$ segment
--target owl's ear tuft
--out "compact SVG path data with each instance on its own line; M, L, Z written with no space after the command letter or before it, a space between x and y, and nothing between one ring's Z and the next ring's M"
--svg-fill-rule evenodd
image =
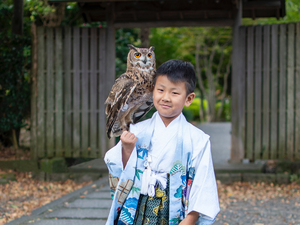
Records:
M128 43L128 47L133 50L137 51L137 50L133 45L129 44Z
M149 49L150 51L154 51L155 47L153 46L152 45Z

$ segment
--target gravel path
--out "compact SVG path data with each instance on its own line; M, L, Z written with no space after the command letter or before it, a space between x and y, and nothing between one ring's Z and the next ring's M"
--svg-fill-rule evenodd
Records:
M217 218L215 225L240 225L244 224L265 225L300 225L300 197L293 198L291 195L291 198L276 198L262 201L258 200L254 200L238 201L231 197L230 203L226 209L222 209Z

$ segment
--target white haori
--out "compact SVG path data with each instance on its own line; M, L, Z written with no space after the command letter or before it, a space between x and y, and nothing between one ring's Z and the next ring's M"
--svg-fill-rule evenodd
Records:
M163 180L158 173L170 173L170 169L174 166L174 159L180 157L176 148L178 145L178 140L191 140L190 145L184 145L182 152L190 152L188 156L188 160L183 162L190 162L186 166L195 168L195 174L190 193L187 213L193 211L198 212L200 216L196 224L212 224L220 209L219 206L217 189L212 160L210 146L209 136L204 133L199 129L187 122L185 118L182 114L175 119L166 127L157 112L156 112L151 119L130 126L130 131L138 137L138 141L145 136L144 132L151 133L153 129L148 153L151 157L150 167L149 171L145 170L141 180L145 179L145 187L143 184L143 193L153 193L153 189L149 188L160 182L156 180ZM133 151L125 168L123 168L122 159L122 146L119 142L116 146L107 152L104 159L108 166L110 172L115 177L119 177L123 174L134 174L130 169L135 167L137 159L136 147ZM174 187L170 181L170 191L174 191ZM177 203L170 199L170 205ZM179 184L184 177L178 180ZM153 175L153 180L151 179Z
M155 118L155 129L154 129L150 144L150 148L147 155L151 156L151 167L152 171L169 173L170 169L173 165L173 158L176 153L175 149L176 149L178 131L180 122L183 116L182 113L176 118L166 127L160 116L157 114Z
M180 119L181 115L180 115L176 118L166 127L162 120L160 116L155 116L155 129L152 136L150 144L150 148L148 152L147 160L145 164L145 169L143 177L142 184L141 193L149 196L154 197L155 193L155 188L157 184L163 191L167 185L167 175L170 170L172 166L173 161L172 160L175 153L174 149L176 148L176 139L178 130L178 126Z

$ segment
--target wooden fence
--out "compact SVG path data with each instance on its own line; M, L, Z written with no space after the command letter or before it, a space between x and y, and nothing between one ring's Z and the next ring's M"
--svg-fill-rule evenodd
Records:
M111 80L106 74L107 68L106 53L107 49L106 40L106 29L102 28L80 28L76 27L50 28L38 27L36 30L36 42L34 46L36 53L35 67L37 72L32 86L31 131L32 142L31 147L32 155L36 158L41 158L58 156L69 157L86 157L95 158L103 156L108 147L108 143L105 132L105 125L104 102L112 85Z
M245 102L241 104L243 114L242 119L242 136L245 153L245 157L251 160L262 159L279 159L300 160L300 23L296 24L282 24L258 26L243 26L239 28L241 65L241 84L236 84L241 86L244 90L244 94L243 98Z

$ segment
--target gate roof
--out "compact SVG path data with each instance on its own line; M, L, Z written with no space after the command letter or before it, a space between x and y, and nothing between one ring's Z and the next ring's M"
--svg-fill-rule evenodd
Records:
M175 26L231 26L237 10L239 0L130 0L72 0L72 2L78 2L85 22L105 21L107 17L107 7L110 6L111 11L115 27L152 27ZM285 0L244 0L242 5L242 15L244 18L273 17L279 18L285 16ZM49 2L55 3L62 2L68 2L68 0L49 0Z

